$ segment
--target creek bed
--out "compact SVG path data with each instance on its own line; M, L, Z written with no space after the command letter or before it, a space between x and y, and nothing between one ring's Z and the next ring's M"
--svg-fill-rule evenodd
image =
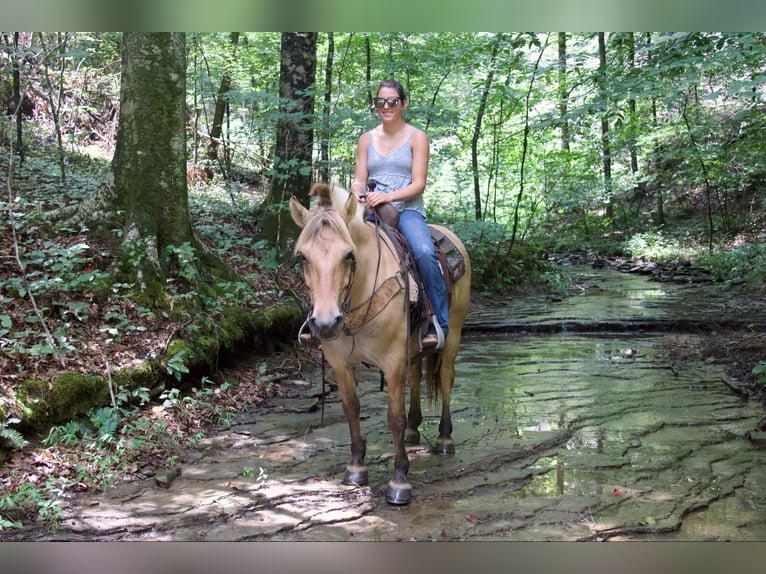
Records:
M736 393L723 368L700 353L700 335L729 320L757 329L766 322L758 312L734 312L723 290L699 291L699 286L662 285L634 275L585 268L572 271L581 292L561 301L530 297L473 309L458 358L452 408L457 454L445 458L431 454L429 447L438 434L437 407L425 405L421 445L409 448L413 503L403 508L385 504L382 493L392 468L391 438L386 423L386 401L377 370L359 367L358 376L370 482L365 488L340 484L349 453L349 435L336 392L319 404L320 371L303 360L303 376L280 382L282 394L257 407L244 406L230 428L204 439L185 458L173 483L159 486L153 477L120 485L100 495L87 495L75 502L56 532L18 532L10 540L300 540L304 541L483 540L766 540L766 451L744 439L763 416L761 405Z

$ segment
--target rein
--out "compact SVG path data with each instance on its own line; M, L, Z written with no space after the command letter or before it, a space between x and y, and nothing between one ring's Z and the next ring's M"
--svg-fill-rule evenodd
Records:
M349 309L350 305L350 294L354 279L355 265L355 259L353 263L351 275L342 306L343 311L346 324L343 329L345 334L353 337L358 333L367 321L378 314L380 310L371 317L369 316L375 296L388 281L376 289L375 287L379 277L382 253L379 221L377 216L375 222L377 250L377 258L375 276L373 283L373 291L366 302L366 308L364 314L361 319L355 320L356 313L365 303L359 305L353 309ZM357 330L352 330L353 326ZM348 319L351 315L352 319Z

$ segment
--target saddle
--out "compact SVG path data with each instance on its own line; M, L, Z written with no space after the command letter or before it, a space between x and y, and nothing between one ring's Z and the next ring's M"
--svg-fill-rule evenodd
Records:
M376 208L376 224L384 231L396 248L401 264L402 271L411 277L417 288L417 293L410 297L410 326L411 332L424 331L427 326L432 314L432 304L412 258L408 243L402 234L397 229L399 213L394 207L388 204L384 204ZM429 226L431 237L440 266L449 306L454 281L455 282L466 273L465 261L461 252L450 238L439 230Z

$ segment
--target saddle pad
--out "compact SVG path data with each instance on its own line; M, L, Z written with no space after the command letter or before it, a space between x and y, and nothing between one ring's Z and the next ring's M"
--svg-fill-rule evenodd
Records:
M429 226L429 228L434 245L438 254L442 254L447 267L444 273L445 277L445 283L449 286L465 274L466 269L463 255L451 239L439 230L433 227Z

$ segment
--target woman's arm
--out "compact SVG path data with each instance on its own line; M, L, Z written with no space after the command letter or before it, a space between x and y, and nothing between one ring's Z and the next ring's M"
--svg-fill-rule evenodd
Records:
M360 195L366 193L367 189L368 170L367 163L368 147L370 138L369 133L366 132L359 137L357 146L356 163L354 177L349 190L356 195L361 200Z

